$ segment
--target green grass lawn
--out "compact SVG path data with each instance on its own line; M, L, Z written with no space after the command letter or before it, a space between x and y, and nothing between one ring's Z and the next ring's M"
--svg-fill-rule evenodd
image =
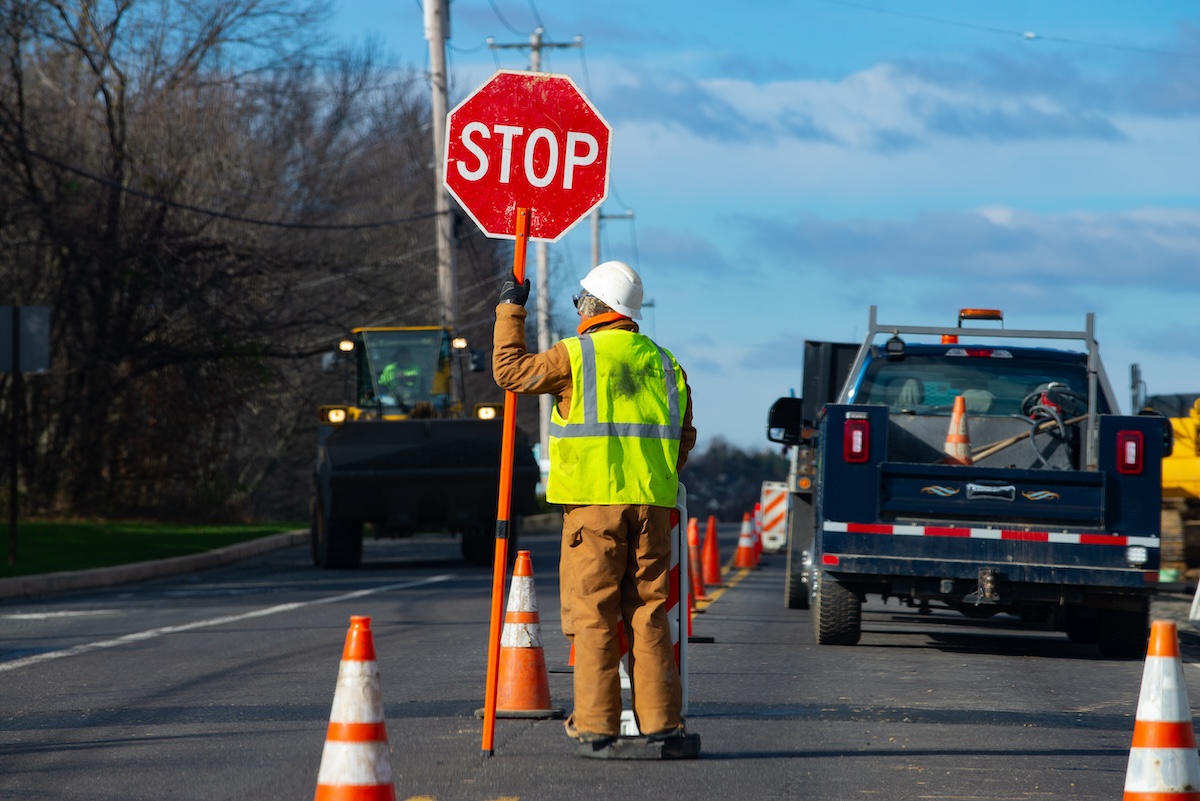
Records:
M9 526L0 524L0 578L105 567L203 552L240 542L306 527L303 523L286 523L220 526L214 525L180 525L140 522L72 522L31 521L17 523L16 564L9 565Z

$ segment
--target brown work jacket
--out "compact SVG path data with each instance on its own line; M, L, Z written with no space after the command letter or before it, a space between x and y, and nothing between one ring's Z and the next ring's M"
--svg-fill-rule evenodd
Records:
M526 346L525 327L526 309L515 303L502 303L497 306L493 340L493 375L497 384L503 389L520 394L551 394L555 396L559 414L564 418L568 416L573 388L570 360L566 347L562 342L555 343L549 350L539 353L528 353ZM677 470L681 470L686 462L688 454L695 445L697 434L693 424L690 386L687 386ZM630 318L622 317L615 320L605 321L589 328L587 332L617 329L639 332L638 324Z

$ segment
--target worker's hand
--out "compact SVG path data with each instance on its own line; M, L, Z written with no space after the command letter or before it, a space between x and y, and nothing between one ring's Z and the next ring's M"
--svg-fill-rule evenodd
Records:
M527 278L523 283L518 284L516 280L515 275L510 273L510 275L503 284L499 298L499 304L512 303L525 307L530 291L530 282Z

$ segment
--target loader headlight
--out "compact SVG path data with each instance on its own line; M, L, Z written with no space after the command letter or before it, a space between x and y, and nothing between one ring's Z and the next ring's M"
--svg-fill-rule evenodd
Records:
M319 411L319 422L324 424L335 425L339 425L343 423L347 420L347 409L342 406L322 406Z
M477 419L484 420L493 420L501 417L501 408L496 405L482 404L476 406L475 413Z
M1148 552L1146 546L1137 545L1127 546L1126 555L1127 560L1131 566L1140 566L1145 564L1148 559Z

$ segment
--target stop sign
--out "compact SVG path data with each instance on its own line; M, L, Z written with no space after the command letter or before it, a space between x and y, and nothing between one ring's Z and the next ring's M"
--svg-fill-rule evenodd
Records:
M448 113L443 184L481 229L491 237L515 238L516 209L530 208L529 238L554 242L607 197L611 128L569 77L562 75L501 70Z

